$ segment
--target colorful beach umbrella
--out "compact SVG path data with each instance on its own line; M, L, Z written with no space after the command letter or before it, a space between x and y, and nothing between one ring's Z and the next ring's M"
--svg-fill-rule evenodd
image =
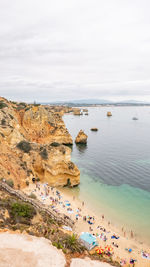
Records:
M104 253L104 249L100 247L96 249L97 254L103 254Z
M113 248L111 246L107 245L105 248L105 252L111 252L109 253L113 252Z

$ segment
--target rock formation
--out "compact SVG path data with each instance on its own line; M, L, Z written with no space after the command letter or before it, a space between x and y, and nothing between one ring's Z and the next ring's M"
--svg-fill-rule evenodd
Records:
M73 110L73 114L76 115L83 115L83 114L79 108L74 108Z
M83 130L80 130L75 140L75 143L78 144L86 144L87 143L87 139L88 137L84 132Z
M71 161L71 149L67 146L65 146L73 143L72 138L65 126L65 125L60 114L55 112L55 108L49 107L45 107L41 105L20 103L10 102L3 98L0 98L0 178L11 179L14 181L15 186L19 185L22 187L31 182L33 177L39 178L42 181L46 181L51 185L56 186L70 184L73 186L79 184L80 180L80 172L76 166Z
M91 128L91 131L98 131L98 128Z
M109 117L113 115L112 114L109 110L107 113L108 118Z

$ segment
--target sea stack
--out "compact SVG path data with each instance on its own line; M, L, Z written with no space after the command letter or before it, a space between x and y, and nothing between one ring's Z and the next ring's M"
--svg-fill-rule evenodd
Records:
M83 111L84 112L88 113L88 109L84 108Z
M84 132L83 130L80 130L75 140L75 143L78 144L86 144L87 143L87 139L88 137Z
M109 117L113 115L112 114L109 110L107 113L108 118Z
M91 131L98 131L98 128L91 128Z
M79 108L74 108L73 110L73 114L76 115L83 115L83 114Z

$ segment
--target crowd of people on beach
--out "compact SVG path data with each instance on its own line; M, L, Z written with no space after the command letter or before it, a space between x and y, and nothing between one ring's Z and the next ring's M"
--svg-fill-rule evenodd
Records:
M83 200L81 204L77 209L74 205L72 205L71 201L63 199L63 195L55 188L48 185L48 183L40 184L42 183L35 183L35 187L32 191L32 193L36 194L40 199L42 202L48 205L54 210L58 213L61 213L60 208L62 208L65 215L65 216L69 216L72 220L74 220L75 225L81 222L81 218L86 225L89 225L89 232L94 236L100 241L104 241L105 242L108 240L115 249L119 249L119 245L116 241L121 237L117 236L119 235L113 234L109 231L103 226L102 225L97 225L96 221L95 216L87 215L84 214L84 208L85 204ZM136 259L130 258L130 264L136 263ZM101 220L100 224L104 221L105 217L103 213L101 216ZM125 265L126 259L122 259L121 264L122 266ZM122 228L122 232L124 233L124 238L126 235L124 228ZM131 238L135 237L134 236L132 229L131 232ZM128 249L128 253L132 253L132 249ZM75 196L72 197L73 201L74 203L75 201ZM108 227L111 225L110 221L108 221ZM69 230L71 231L70 227ZM145 255L147 255L146 252ZM113 241L116 240L115 242ZM144 253L143 256L144 258Z

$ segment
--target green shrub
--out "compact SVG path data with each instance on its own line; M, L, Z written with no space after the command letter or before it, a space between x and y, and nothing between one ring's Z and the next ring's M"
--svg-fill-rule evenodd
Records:
M53 242L52 245L56 247L58 249L63 249L63 247L61 243L59 242Z
M48 153L45 147L40 153L41 157L46 160L48 159Z
M55 229L52 229L51 234L53 235L55 233Z
M7 179L6 181L7 185L8 185L13 188L14 187L14 183L12 179Z
M0 103L0 109L2 109L6 107L8 107L7 104L2 101Z
M31 108L29 107L27 107L26 106L25 111L27 111Z
M86 249L80 244L78 240L77 235L73 234L72 235L71 237L70 235L66 236L66 237L63 241L64 247L67 249L69 249L73 252L80 252L80 253Z
M14 117L10 114L8 115L11 117L9 118L14 119Z
M6 125L6 120L4 119L1 120L1 125Z
M22 141L17 144L17 148L18 148L26 153L29 153L32 148L31 147L30 143L26 141Z
M20 217L29 218L33 218L33 217L35 214L36 213L34 208L31 205L18 202L14 202L16 203L12 203L11 206L11 212L14 217Z
M26 103L22 102L21 101L18 105L26 107L28 105Z

